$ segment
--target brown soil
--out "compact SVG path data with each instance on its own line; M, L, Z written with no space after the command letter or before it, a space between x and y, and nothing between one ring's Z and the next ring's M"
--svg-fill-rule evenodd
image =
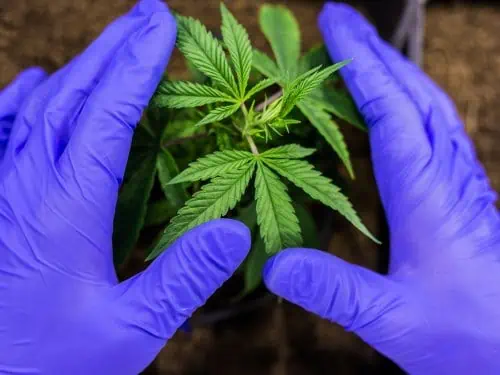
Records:
M338 327L314 317L293 306L273 304L252 314L216 327L197 328L192 334L178 333L163 350L149 372L173 375L224 375L228 374L251 375L289 375L389 373L385 361L353 335L345 332ZM495 165L500 152L494 145L500 138L500 112L498 88L500 84L500 38L499 9L465 5L433 6L429 12L427 31L425 68L453 97L477 146L480 158L484 163L496 190L500 190L500 169ZM94 39L107 23L130 7L134 1L72 0L0 0L0 87L6 84L23 68L36 64L53 71L64 64ZM376 231L383 228L381 210L372 176L366 138L355 131L346 129L358 176L349 193L368 226ZM379 270L384 259L376 247L343 222L334 223L334 232L330 245L330 251L349 261ZM170 6L180 12L199 18L210 27L216 28L219 23L218 0L169 0ZM321 1L285 1L298 15L303 31L304 44L308 47L321 41L316 26L316 17ZM254 44L267 49L256 24L258 6L263 0L233 0L227 4L250 31ZM175 73L182 74L182 64L175 58L170 67Z

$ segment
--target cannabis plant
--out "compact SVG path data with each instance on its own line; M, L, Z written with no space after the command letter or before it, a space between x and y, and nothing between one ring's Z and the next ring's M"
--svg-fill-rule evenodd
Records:
M348 151L338 124L338 118L364 130L364 125L351 99L339 83L337 71L351 61L342 61L332 64L324 48L320 46L301 56L300 33L297 21L289 10L280 6L264 5L260 10L260 26L274 54L275 60L251 46L247 31L221 3L222 24L220 37L216 37L197 20L176 14L178 29L177 48L185 58L192 75L190 82L167 77L161 82L136 132L127 168L126 179L120 194L115 224L115 258L119 264L136 245L140 232L147 225L167 225L151 246L147 260L153 259L187 231L209 220L230 216L243 221L254 233L254 245L244 267L247 293L259 284L261 268L268 256L288 247L303 245L303 237L315 231L315 225L304 205L304 195L338 212L362 232L374 240L341 190L313 164L307 161L316 150L303 144L312 142L321 147L325 144L343 163L350 176L355 177ZM155 181L159 181L159 192L155 192Z

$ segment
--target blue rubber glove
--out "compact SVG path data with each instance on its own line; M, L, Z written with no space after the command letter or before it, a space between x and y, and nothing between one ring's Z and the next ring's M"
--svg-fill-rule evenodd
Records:
M198 227L177 241L142 273L122 283L118 283L112 261L112 225L118 190L125 168L134 128L162 76L174 45L176 30L174 19L163 4L156 0L144 0L129 13L115 22L83 53L36 88L16 116L0 174L0 374L137 374L149 364L177 329L233 272L246 256L250 246L249 229L235 221L219 220ZM2 94L0 103L18 102L17 83Z
M42 69L35 67L26 70L19 74L13 82L0 93L0 163L3 158L13 124L22 104L37 86L46 79L47 75Z
M500 219L494 204L496 199L462 124L449 98L422 72L379 38L372 27L355 11L345 5L327 4L320 15L319 24L333 61L355 58L353 62L340 71L369 127L372 157L377 183L390 228L391 257L389 275L383 276L343 261L327 253L304 249L293 249L280 253L267 264L264 281L276 294L344 327L393 360L409 373L426 375L441 374L500 374Z

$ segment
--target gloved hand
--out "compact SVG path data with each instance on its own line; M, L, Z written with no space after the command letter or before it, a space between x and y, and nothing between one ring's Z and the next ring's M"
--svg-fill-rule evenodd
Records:
M500 219L494 204L496 197L490 186L462 124L450 100L427 76L379 38L372 27L356 12L344 5L327 4L320 15L319 24L331 56L335 62L354 57L353 62L340 71L369 127L371 150L376 179L390 229L391 258L389 275L383 276L343 261L324 252L302 249L286 250L272 259L265 269L265 281L270 289L279 295L354 332L366 342L393 360L409 373L426 375L439 374L500 374Z
M135 126L162 76L174 45L176 30L174 19L159 0L144 0L128 14L115 22L82 54L37 87L17 115L0 172L0 374L137 374L147 366L177 329L233 272L245 257L251 245L247 228L236 222L221 219L199 227L178 240L143 273L119 284L114 270L112 258L112 227L118 188L122 179ZM21 91L11 88L3 93L1 103L17 103Z
M6 88L0 93L0 164L3 157L14 121L19 110L23 102L38 85L46 79L46 74L41 68L31 68L24 71Z

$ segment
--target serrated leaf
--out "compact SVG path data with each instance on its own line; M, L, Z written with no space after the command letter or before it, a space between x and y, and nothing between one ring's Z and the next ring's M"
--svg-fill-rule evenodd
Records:
M184 182L191 182L209 179L223 175L235 169L239 169L243 167L254 159L253 155L249 152L245 151L231 150L227 150L223 151L217 151L209 155L202 157L191 163L188 168L183 171L169 182L169 184L178 184Z
M246 95L244 100L246 101L261 91L271 86L277 82L273 79L267 78L269 79L266 79L262 80L250 89Z
M297 73L299 57L300 57L300 31L298 23L293 14L290 10L283 6L265 4L260 8L259 17L260 26L263 32L270 44L274 54L282 76L293 79Z
M194 126L198 127L215 122L220 121L230 116L236 112L240 108L240 104L234 104L232 105L224 106L216 108L211 111L202 119Z
M235 218L240 221L248 227L251 232L252 232L257 224L256 208L256 204L254 200L252 203L251 203L246 207L240 208L239 213L239 215Z
M286 187L272 171L265 165L258 160L255 182L255 194L257 214L257 219L260 229L261 235L266 245L266 250L268 254L273 254L285 248L300 246L302 242L300 227L293 207L291 203L291 199L287 192Z
M288 145L280 146L268 150L262 153L261 156L266 158L293 159L301 159L311 155L317 150L309 148L305 148L297 144L290 144Z
M281 81L280 72L278 67L274 61L266 54L260 50L254 49L253 54L253 64L254 68L262 74L269 78L274 79L279 82Z
M338 125L331 117L328 113L317 107L313 101L309 100L305 100L298 104L298 107L309 121L320 133L323 137L330 145L342 161L344 164L351 178L354 178L354 172L350 158L350 155L348 149Z
M157 107L180 108L189 108L203 106L208 104L224 102L231 102L236 103L235 99L223 92L212 87L191 82L181 81L167 81L161 83L157 91L153 100L153 105Z
M319 67L314 68L298 77L285 88L282 101L281 116L286 116L294 107L298 103L304 99L315 90L333 73L348 64L352 60L345 60L345 61L338 63L321 70Z
M140 232L143 226L147 210L147 205L153 185L155 176L155 159L154 155L150 155L142 164L140 168L133 174L128 182L123 187L119 195L114 218L113 236L114 264L118 265L122 264L134 247L139 237Z
M206 28L201 22L190 17L176 16L178 29L177 42L178 47L184 55L197 69L210 78L228 93L237 98L238 96L238 88L233 74L227 61L221 45Z
M203 186L186 204L171 221L158 243L146 260L151 260L157 256L184 233L197 226L206 222L223 217L227 212L235 207L243 195L253 174L255 163L251 163L240 169L235 169L220 177L215 178L209 183Z
M281 175L289 180L313 198L321 202L327 206L337 211L342 215L364 234L378 244L379 242L369 231L364 225L346 196L341 193L339 188L332 183L331 180L325 177L310 164L303 160L293 160L277 159L261 158L264 163Z
M224 42L228 50L234 70L238 79L240 98L244 98L252 66L252 47L247 32L243 26L239 24L235 18L223 3L221 3L222 23L222 27L221 29Z
M247 259L244 266L244 287L243 296L248 294L252 292L261 284L262 280L262 274L264 266L267 261L271 255L266 252L266 247L264 242L260 236L258 236L254 243Z
M189 197L184 188L180 185L172 185L171 183L175 177L178 177L179 171L175 160L168 150L162 148L159 152L157 157L156 166L160 183L166 198L172 206L178 209L183 206L185 202Z

